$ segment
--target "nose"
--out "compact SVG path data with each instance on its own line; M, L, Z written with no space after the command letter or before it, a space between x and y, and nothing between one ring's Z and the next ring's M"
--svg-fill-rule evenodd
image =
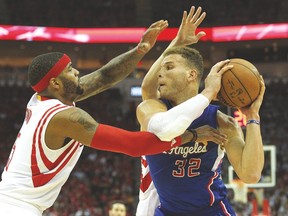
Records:
M79 71L77 69L73 68L74 70L75 77L76 76L80 75L79 74Z

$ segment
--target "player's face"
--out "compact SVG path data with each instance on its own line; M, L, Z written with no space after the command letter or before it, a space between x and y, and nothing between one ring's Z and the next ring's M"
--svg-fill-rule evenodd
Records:
M126 216L126 208L124 204L120 203L117 203L113 204L111 211L110 209L109 212L109 216Z
M158 80L159 90L161 98L170 99L168 100L173 100L173 98L181 97L182 94L186 94L185 91L188 84L188 78L190 69L188 67L186 61L181 55L177 54L172 54L170 55L165 57L163 60L159 74Z
M66 96L70 95L74 95L77 96L82 94L83 93L83 89L80 85L79 79L78 74L79 76L79 71L74 68L73 68L71 64L68 64L68 65L63 72L59 75L59 79L61 80L63 87L63 91Z

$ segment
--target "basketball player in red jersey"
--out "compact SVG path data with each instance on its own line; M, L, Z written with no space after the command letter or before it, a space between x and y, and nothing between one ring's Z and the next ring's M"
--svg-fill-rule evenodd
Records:
M37 216L41 215L43 211L53 205L62 187L78 160L83 149L83 145L97 149L123 153L133 156L148 155L165 151L181 144L181 138L177 137L169 141L162 141L152 133L146 132L132 132L102 124L98 124L90 115L83 110L74 106L76 102L97 94L107 89L123 79L130 73L140 60L154 45L158 36L168 25L167 21L161 20L151 25L144 34L137 47L115 58L98 70L94 72L79 78L79 72L72 66L71 59L65 54L56 52L40 55L33 59L28 71L30 84L36 93L32 96L27 106L25 119L14 144L7 163L2 174L2 180L0 184L0 215L8 215ZM195 118L200 115L204 108L208 105L212 95L220 90L221 74L213 73L211 77L206 100L195 98L195 107L191 106L191 112L195 114ZM184 139L190 140L192 136L183 136Z

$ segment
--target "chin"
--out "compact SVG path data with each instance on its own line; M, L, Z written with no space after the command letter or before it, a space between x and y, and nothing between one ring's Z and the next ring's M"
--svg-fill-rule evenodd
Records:
M169 100L169 99L168 95L162 94L160 94L160 98L164 99Z
M82 87L78 86L77 85L76 93L78 96L83 94L84 93L84 89Z

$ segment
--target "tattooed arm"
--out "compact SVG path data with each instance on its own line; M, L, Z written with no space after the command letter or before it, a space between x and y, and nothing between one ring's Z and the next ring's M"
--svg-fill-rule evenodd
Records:
M48 124L45 135L45 141L47 146L51 149L59 149L65 145L67 139L73 139L85 145L96 149L115 152L122 153L132 156L138 157L142 155L146 155L159 153L168 150L181 144L181 138L177 138L172 141L166 142L161 141L156 135L146 132L135 132L129 131L103 124L98 124L87 112L76 107L71 107L54 115Z
M46 130L45 142L48 147L55 150L60 148L67 144L65 141L67 138L74 139L80 142L85 145L91 144L90 143L98 125L98 123L86 112L79 108L75 107L71 107L54 115L50 121Z
M133 49L127 52L116 57L109 62L100 69L82 77L81 76L80 83L84 90L84 93L78 97L77 97L75 101L79 101L89 97L97 94L113 86L124 79L133 71L137 64L144 56L148 52L149 52L156 42L158 36L168 25L168 21L161 20L152 24L144 33L141 40L137 46Z

